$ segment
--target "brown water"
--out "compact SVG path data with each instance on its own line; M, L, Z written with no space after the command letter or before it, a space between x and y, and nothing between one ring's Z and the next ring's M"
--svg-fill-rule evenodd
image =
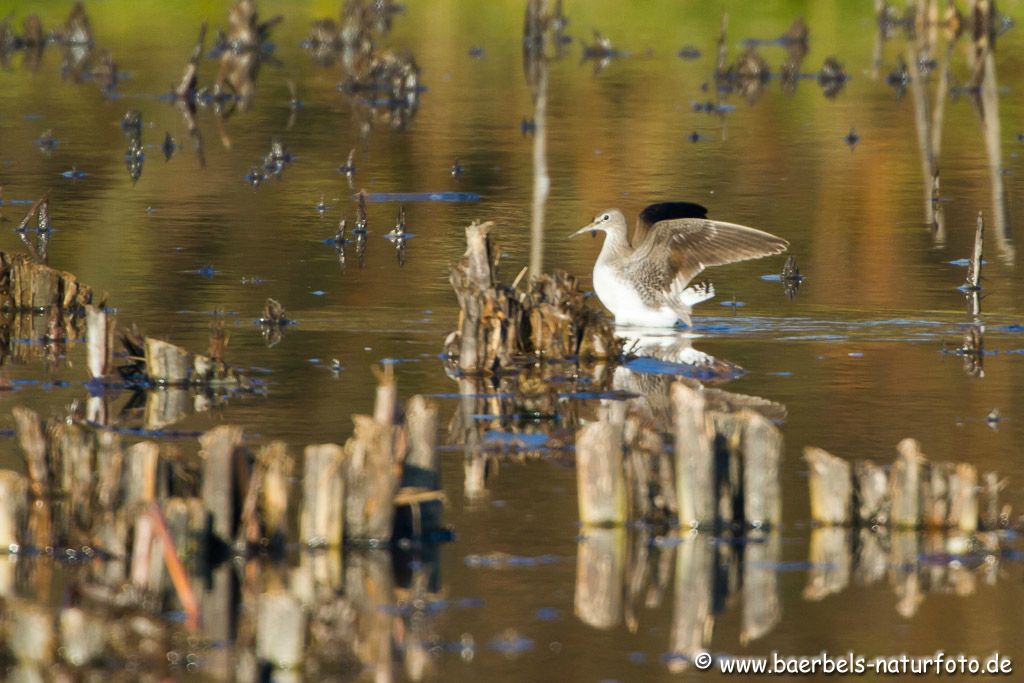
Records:
M922 168L913 91L900 98L885 79L907 47L901 32L881 45L880 69L872 67L877 28L869 3L651 3L567 2L570 35L587 39L596 27L628 53L596 74L576 43L548 71L547 165L551 183L543 229L543 268L561 268L588 277L600 240L566 241L565 236L611 205L632 215L653 200L686 199L707 205L713 217L763 228L787 238L807 280L792 301L764 275L781 271L781 258L711 271L719 296L696 309L694 346L748 371L725 388L785 404L784 524L776 575L782 617L767 635L741 643L742 598L734 594L717 606L710 651L729 654L914 653L1008 654L1023 665L1021 564L1007 557L990 573L967 568L977 582L967 594L931 589L911 616L900 616L890 581L850 586L817 602L804 598L810 533L803 446L816 445L848 458L890 459L900 438L915 436L930 459L968 461L1009 478L1005 499L1019 510L1024 472L1019 446L1024 433L1024 339L1020 332L1024 280L1013 248L1019 243L1024 102L1016 75L1024 70L1024 39L1018 27L1000 37L994 61L996 122L987 147L982 119L968 96L945 98L938 166L947 234L937 241L927 217L931 179ZM454 1L409 2L384 43L415 54L426 87L415 115L403 131L380 124L366 132L338 84L340 68L319 66L299 47L312 19L337 14L335 3L263 3L261 12L286 16L272 34L274 60L262 66L250 107L219 125L209 109L196 114L205 144L205 169L192 152L180 113L158 97L178 77L203 19L222 24L229 4L210 1L183 9L101 1L89 7L96 39L127 73L118 99L105 99L94 84L62 80L59 48L48 48L34 71L15 55L0 76L0 179L5 199L34 199L49 190L54 225L49 262L108 294L119 324L202 350L213 310L223 311L230 332L229 359L266 380L265 395L241 396L173 425L176 430L203 430L220 423L240 424L255 442L281 438L293 446L343 440L352 432L349 416L372 408L375 363L393 358L401 394L458 392L437 356L458 315L446 268L464 250L463 227L473 219L494 220L508 278L529 262L534 139L519 127L535 113L521 64L522 3ZM674 605L672 569L660 604L639 610L635 624L593 629L573 614L578 546L575 473L570 450L527 458L503 457L481 496L466 495L462 450L445 451L443 479L456 540L442 549L441 587L449 600L474 599L434 616L436 680L668 680ZM728 11L730 60L740 53L742 39L776 37L802 14L811 32L802 72L816 72L829 54L841 60L852 79L830 100L812 78L788 95L774 79L753 104L734 94L724 115L694 111L692 103L712 100L715 45L722 13ZM371 203L365 268L350 255L343 269L327 239L343 215L354 221L353 190L377 192L464 192L482 195L474 202L405 202L411 233L403 267L383 235L394 225L398 203ZM86 395L84 354L79 345L64 362L7 365L8 377L27 381L1 400L52 414ZM948 262L970 256L977 212L986 217L984 376L971 376L951 350L960 344L969 318L959 286L966 270ZM125 169L121 116L130 108L141 110L146 158L141 178L133 184ZM278 137L296 158L281 176L253 189L243 178ZM270 349L254 324L268 295L280 300L297 323ZM962 39L951 52L950 74L957 85L970 81L969 42ZM0 250L20 249L12 229L25 207L4 205ZM63 19L63 8L15 1L15 19L37 10L48 27ZM473 558L496 552L535 561L482 567ZM0 440L0 465L21 468L14 440ZM336 169L352 147L357 168L352 187ZM184 147L168 162L158 149L166 130ZM49 128L60 143L43 155L34 141ZM782 47L759 48L775 71L784 58ZM288 79L303 102L290 126ZM1006 0L999 9L1024 22L1024 5ZM441 398L442 426L457 409L456 399ZM675 56L684 43L700 48L698 60ZM936 107L934 72L927 83L928 108ZM209 82L218 67L206 60L200 73ZM861 139L852 150L843 139L853 127ZM89 175L77 181L60 176L73 167ZM335 375L325 367L336 357L344 369ZM472 657L454 645L469 636ZM579 409L594 416L596 400Z

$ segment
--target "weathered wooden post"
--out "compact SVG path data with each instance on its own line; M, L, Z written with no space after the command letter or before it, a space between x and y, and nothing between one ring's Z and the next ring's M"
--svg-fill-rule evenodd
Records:
M577 479L580 522L585 526L620 525L626 523L627 507L623 461L622 426L603 421L590 423L578 431L576 441Z
M353 419L355 426L354 435L345 444L346 461L345 492L345 532L348 538L373 545L386 544L391 538L394 514L393 501L398 482L396 466L391 453L394 428L381 424L368 416L354 415Z
M978 493L978 479L976 466L968 463L960 463L955 466L955 472L950 476L949 485L949 524L963 532L971 533L977 531L979 520Z
M140 503L149 503L156 499L157 495L158 466L159 462L159 447L155 441L143 441L130 446L125 455L126 460L124 505L130 507Z
M778 428L759 414L752 411L745 411L745 416L742 439L743 447L743 486L744 516L746 525L756 529L777 527L781 522L782 505L779 474L782 446L782 435Z
M897 446L898 454L890 475L890 496L892 503L892 522L896 527L911 528L919 528L921 521L921 489L922 471L925 461L916 439L903 439Z
M846 525L851 523L852 501L853 495L850 463L819 448L805 447L804 457L810 468L809 487L812 519L819 524L832 525Z
M104 380L113 372L112 354L115 324L114 317L101 308L90 304L86 309L87 364L92 379Z
M199 437L203 462L203 472L201 496L212 520L211 531L224 542L229 543L234 540L237 529L237 515L240 493L236 480L238 471L247 467L248 463L239 462L247 457L243 444L243 433L241 428L224 424L209 431Z
M713 524L715 517L714 462L714 433L705 410L705 402L701 394L678 381L672 387L671 394L675 434L676 480L676 492L679 508L679 523L682 528L694 528Z
M265 537L273 541L283 540L288 534L288 504L291 487L290 480L295 463L284 442L275 441L263 446L257 454L256 459L263 470L262 483L260 495L261 524Z
M884 468L869 460L858 460L854 465L854 475L856 486L856 517L859 521L869 524L886 525L889 519L891 503L889 497L888 476Z
M304 452L303 504L300 516L300 541L310 547L324 546L335 548L342 546L344 534L345 489L344 484L344 451L336 444L307 445Z
M40 496L51 488L51 478L47 444L39 418L35 412L17 405L12 411L15 419L17 439L25 457L28 475L33 495Z

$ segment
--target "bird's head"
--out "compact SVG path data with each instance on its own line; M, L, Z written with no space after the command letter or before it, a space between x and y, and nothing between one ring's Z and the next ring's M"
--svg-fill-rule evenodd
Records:
M624 237L627 226L624 215L617 209L609 209L597 215L591 223L571 234L570 238L587 233L594 234L599 231L607 233L614 233L621 232Z

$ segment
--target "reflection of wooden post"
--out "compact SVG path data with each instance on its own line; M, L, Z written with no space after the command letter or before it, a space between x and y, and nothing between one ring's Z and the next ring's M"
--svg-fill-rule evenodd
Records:
M21 666L46 666L52 662L56 645L53 621L50 608L40 603L36 603L25 600L16 600L6 605L8 624L6 643L8 649ZM37 680L32 676L20 680ZM12 680L19 680L18 676L14 675Z
M672 388L672 398L675 435L676 483L680 526L684 528L706 525L714 521L714 500L713 431L705 411L705 403L702 395L682 383L675 383Z
M348 555L345 573L345 593L355 614L356 632L351 642L353 650L366 669L366 678L381 682L391 681L393 677L393 656L391 643L392 617L385 608L394 604L393 576L390 553L379 550L362 551Z
M621 618L625 568L626 532L623 528L590 528L584 530L584 534L578 544L574 607L576 616L584 623L594 628L609 629L618 624Z
M704 650L710 639L714 624L714 615L712 609L713 571L713 547L708 537L695 532L690 532L681 537L677 552L675 592L669 651L683 657L670 659L668 667L671 672L678 673L686 670L697 653Z
M343 470L344 455L340 446L334 444L308 445L304 452L305 463L303 501L300 519L300 538L303 543L310 546L340 547L343 541L344 523L344 483Z
M820 527L811 530L809 553L810 568L806 585L803 592L804 600L819 601L830 595L844 590L849 585L851 565L851 532L847 529L839 527Z
M233 642L236 634L235 623L235 607L237 603L235 580L235 568L229 563L223 563L213 571L210 584L199 596L202 616L202 635L207 642L226 643ZM231 680L234 673L231 649L226 647L211 649L204 658L204 668L212 680Z
M578 431L576 441L578 495L580 521L584 525L622 525L626 520L627 510L622 451L622 426L604 422L593 422Z
M301 664L305 656L306 617L301 604L294 595L285 590L277 589L259 595L258 604L256 649L258 658L280 669L294 669Z
M810 490L811 516L814 521L821 524L838 525L849 524L851 520L852 500L852 491L851 468L848 462L821 449L807 446L804 450L804 457L810 468L809 486Z
M0 470L0 547L3 551L16 550L21 544L21 538L27 507L28 484L25 478L20 474L11 470Z
M888 558L884 546L888 545L888 531L880 527L875 529L865 528L860 528L858 532L858 550L855 563L855 580L860 585L870 585L878 582L884 577L888 568Z
M896 606L897 612L905 618L911 618L916 612L924 598L918 570L919 566L919 543L920 533L912 529L893 530L891 537L889 564L890 582L898 599Z
M96 433L96 441L97 445L96 460L97 473L96 480L97 487L96 498L100 508L104 510L111 510L114 506L119 504L122 491L122 481L123 455L120 438L116 433L106 430L101 430Z
M103 651L105 636L105 624L102 619L75 607L69 607L61 610L59 617L61 652L63 659L69 664L76 667L87 665L97 658Z
M744 646L770 632L781 619L781 603L779 594L777 565L781 558L781 540L779 532L776 528L767 533L758 531L750 532L749 537L752 542L746 544L743 565L742 589L743 593L742 623L740 641Z

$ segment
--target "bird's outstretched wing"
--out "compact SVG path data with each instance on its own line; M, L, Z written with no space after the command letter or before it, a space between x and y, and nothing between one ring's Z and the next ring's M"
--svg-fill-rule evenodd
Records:
M653 226L662 221L689 218L706 218L708 211L704 206L690 202L662 202L649 205L640 213L633 233L629 241L634 248L643 242Z
M687 283L707 267L726 264L781 253L789 246L787 241L769 233L749 227L702 218L678 218L656 222L651 226L642 242L637 244L630 260L636 262L645 261L671 276L665 284L666 288L677 278Z

